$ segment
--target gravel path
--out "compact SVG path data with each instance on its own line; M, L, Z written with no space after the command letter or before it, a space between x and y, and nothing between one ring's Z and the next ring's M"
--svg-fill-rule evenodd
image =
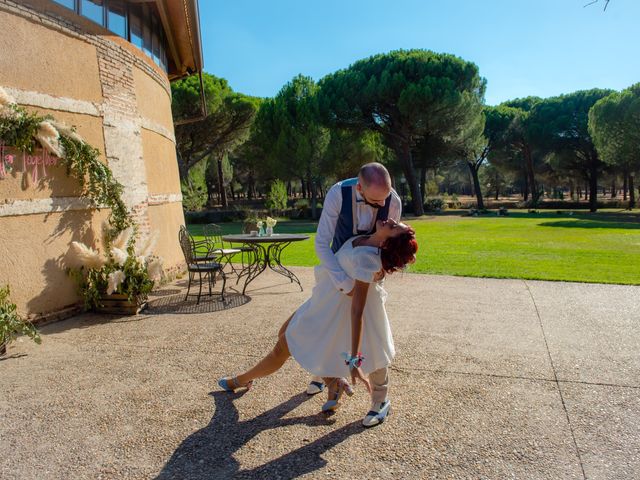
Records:
M388 307L398 353L391 371L392 414L383 425L366 431L359 425L370 404L362 388L332 418L318 414L324 398L303 395L308 377L291 359L279 373L259 381L248 393L228 394L218 390L215 379L250 366L273 346L280 323L307 297L313 284L313 269L296 268L305 292L268 271L251 285L247 298L233 293L226 305L208 299L200 305L180 303L181 280L154 295L152 308L137 317L114 317L86 314L42 328L43 345L20 340L9 347L9 357L0 362L0 477L4 479L170 479L415 478L640 479L640 287L402 274L387 279Z

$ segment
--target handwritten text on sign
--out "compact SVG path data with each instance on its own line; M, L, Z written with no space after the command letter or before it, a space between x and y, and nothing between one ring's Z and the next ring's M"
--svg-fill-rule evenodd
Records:
M22 165L22 171L27 173L31 176L32 184L36 184L40 178L46 178L47 174L46 167L51 166L57 166L59 158L51 155L46 150L42 149L40 153L28 154L25 152L15 153L14 150L0 142L0 179L4 178L16 168L17 157L21 155Z

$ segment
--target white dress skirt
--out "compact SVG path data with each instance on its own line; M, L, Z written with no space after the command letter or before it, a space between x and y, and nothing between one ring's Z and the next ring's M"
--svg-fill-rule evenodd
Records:
M316 282L310 298L296 311L285 332L289 350L294 359L306 370L312 374L324 377L348 377L350 373L343 357L343 353L351 353L351 310L352 298L339 291L332 282L327 272L321 265L314 270ZM378 248L367 246L353 247L353 241L357 236L345 242L335 256L346 274L354 279L372 283L369 288L363 316L363 331L360 350L365 358L361 368L366 375L389 365L395 355L395 350L390 327L385 307L386 292L380 283L373 282L373 275L381 269L381 260Z

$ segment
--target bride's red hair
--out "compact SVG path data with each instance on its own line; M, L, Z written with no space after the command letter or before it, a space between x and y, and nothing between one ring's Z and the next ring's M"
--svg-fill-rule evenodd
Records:
M381 257L382 267L385 272L391 273L405 268L406 265L413 262L418 249L418 245L414 233L410 232L406 232L397 236L388 238L381 249Z

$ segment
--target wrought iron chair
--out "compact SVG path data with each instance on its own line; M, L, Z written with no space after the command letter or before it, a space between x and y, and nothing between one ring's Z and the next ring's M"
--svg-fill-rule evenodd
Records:
M213 260L218 261L225 266L229 265L234 274L239 275L245 268L245 264L244 259L245 253L253 252L253 248L241 247L234 247L230 244L226 244L222 239L222 228L216 224L206 224L203 228L205 239L208 243L209 254ZM237 254L241 254L242 269L238 271L233 264L232 261Z
M195 294L190 294L190 286L197 272L199 279L199 290L197 296L197 303L198 305L202 294L203 273L208 282L209 296L212 296L212 288L215 284L216 277L219 273L222 279L222 289L220 295L224 302L224 293L226 282L226 277L221 263L214 261L209 258L208 251L203 255L203 247L207 246L206 242L197 242L188 231L185 226L181 226L179 232L179 242L186 262L189 275L188 288L185 301L191 296L195 296Z

